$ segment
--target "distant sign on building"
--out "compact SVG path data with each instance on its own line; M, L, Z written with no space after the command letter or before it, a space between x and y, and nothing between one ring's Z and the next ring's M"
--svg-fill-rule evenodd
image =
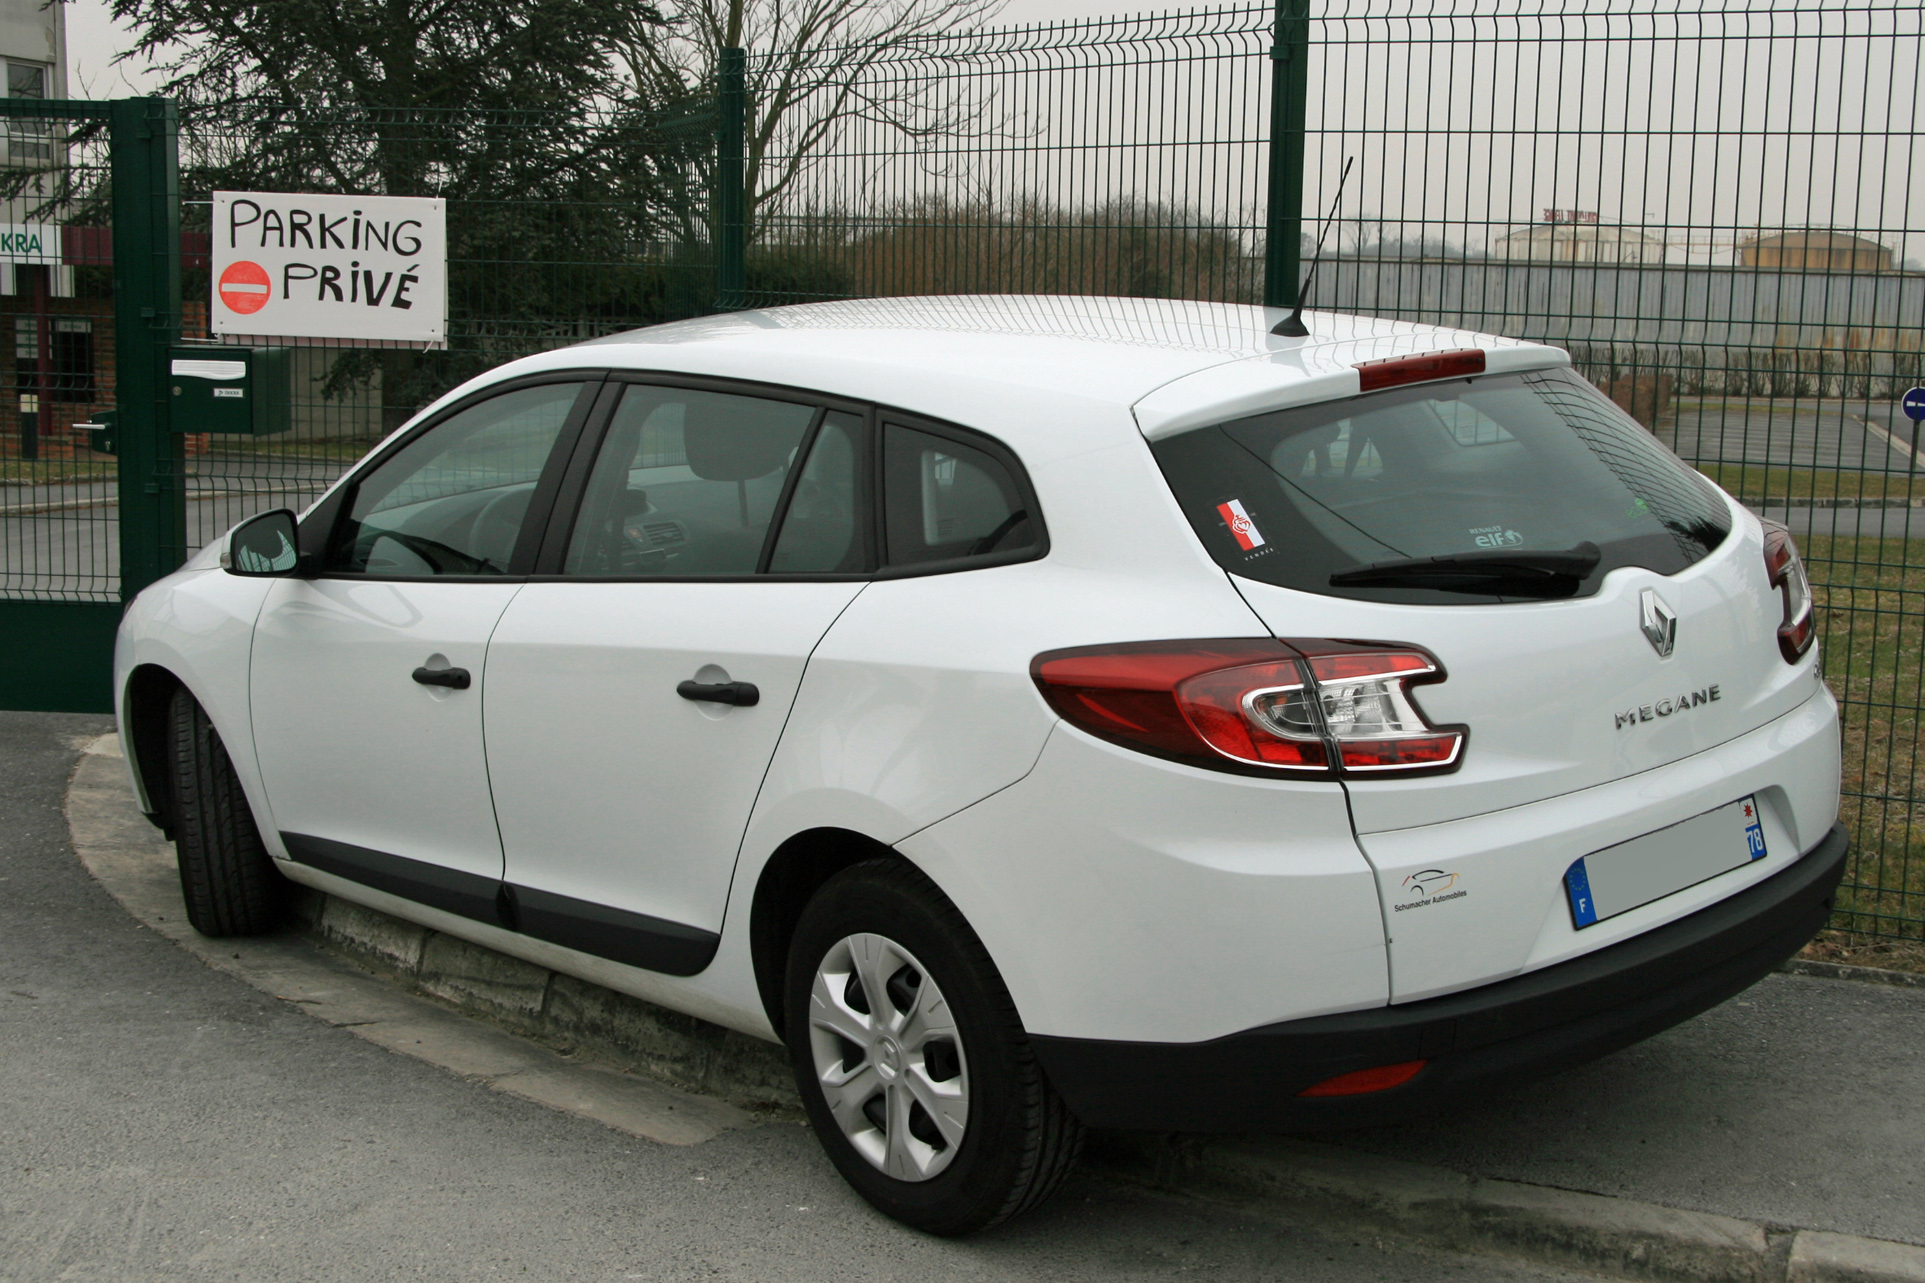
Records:
M440 348L446 345L447 291L445 205L440 199L216 191L213 204L210 317L213 336L229 341L351 346Z
M1599 214L1595 211L1545 208L1541 212L1541 222L1552 224L1587 224L1594 225L1599 223Z

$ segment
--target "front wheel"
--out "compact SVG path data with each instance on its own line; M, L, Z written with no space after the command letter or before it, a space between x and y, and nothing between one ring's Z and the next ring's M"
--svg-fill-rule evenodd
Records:
M221 738L199 702L183 688L175 691L169 708L175 835L180 879L189 923L201 934L214 937L259 934L277 926L286 897L286 886L261 840L255 820Z
M1006 990L980 941L948 899L919 871L899 861L877 860L852 866L829 880L804 910L792 944L785 988L785 1022L797 1083L812 1126L843 1177L876 1208L899 1221L933 1233L958 1236L986 1227L1043 1202L1074 1166L1081 1144L1081 1126L1045 1080Z

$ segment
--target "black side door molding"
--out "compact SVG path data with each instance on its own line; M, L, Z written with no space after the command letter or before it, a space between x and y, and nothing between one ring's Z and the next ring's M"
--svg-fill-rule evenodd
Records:
M427 906L492 925L499 925L497 898L500 880L319 837L284 832L280 835L291 857L297 862Z
M720 935L687 925L513 884L506 887L519 932L535 938L627 965L676 976L693 976L706 968L719 948Z
M693 976L706 968L719 948L719 934L676 922L622 910L324 838L283 832L282 841L294 861L414 902L622 964L676 976Z

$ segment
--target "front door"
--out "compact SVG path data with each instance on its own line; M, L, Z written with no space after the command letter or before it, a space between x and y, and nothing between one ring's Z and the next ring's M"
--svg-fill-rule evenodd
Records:
M736 853L763 776L816 643L862 587L869 543L861 498L862 418L809 404L706 390L635 384L627 388L609 423L555 575L530 584L508 605L488 650L487 759L519 930L555 943L668 974L693 974L706 966L716 947Z
M578 378L523 387L465 406L390 451L343 491L318 578L276 581L258 620L251 660L252 717L259 762L277 828L292 859L369 886L482 921L496 922L502 860L481 740L487 640L522 585L516 560L533 555L523 540L546 473L558 478L560 444L584 415L593 389Z

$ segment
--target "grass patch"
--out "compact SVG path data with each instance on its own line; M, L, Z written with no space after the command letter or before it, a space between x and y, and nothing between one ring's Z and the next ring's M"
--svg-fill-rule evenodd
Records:
M1826 930L1798 953L1800 958L1844 965L1912 972L1925 972L1925 941L1883 939L1844 931Z
M308 440L235 436L215 439L209 448L209 453L231 456L237 455L337 462L351 462L359 459L373 447L375 440Z
M1815 500L1837 501L1841 500L1908 503L1914 499L1925 500L1925 473L1915 474L1787 467L1757 463L1710 463L1696 466L1746 505L1760 506L1767 503L1792 505Z
M1921 803L1921 695L1925 693L1925 540L1814 536L1803 543L1820 613L1820 635L1827 681L1840 701L1843 718L1843 819L1853 836L1853 852L1841 890L1835 927L1866 936L1925 940L1925 803Z
M114 459L77 461L70 459L53 459L29 461L15 458L0 459L0 483L45 486L114 478L117 474L117 463Z

